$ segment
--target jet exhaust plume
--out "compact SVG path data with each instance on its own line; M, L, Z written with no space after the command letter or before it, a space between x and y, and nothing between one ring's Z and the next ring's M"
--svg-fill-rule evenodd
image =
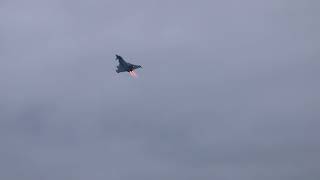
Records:
M134 77L132 78L137 78L138 77L136 73L134 72L136 71L129 71L130 76Z

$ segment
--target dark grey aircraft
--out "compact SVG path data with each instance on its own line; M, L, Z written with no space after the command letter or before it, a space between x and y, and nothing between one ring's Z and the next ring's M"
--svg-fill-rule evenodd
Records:
M125 61L121 56L117 55L116 56L116 60L120 61L119 62L119 66L118 64L116 72L118 73L123 72L129 72L131 76L132 72L134 75L134 70L139 68L143 68L139 65L137 65L131 64Z

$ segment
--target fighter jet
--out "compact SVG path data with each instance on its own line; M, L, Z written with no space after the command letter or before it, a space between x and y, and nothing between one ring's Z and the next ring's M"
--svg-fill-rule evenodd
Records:
M136 76L135 72L134 71L135 69L142 68L141 65L136 65L126 62L120 55L116 55L116 60L120 61L119 62L119 66L118 64L116 72L118 73L123 72L130 72L128 73L132 76Z

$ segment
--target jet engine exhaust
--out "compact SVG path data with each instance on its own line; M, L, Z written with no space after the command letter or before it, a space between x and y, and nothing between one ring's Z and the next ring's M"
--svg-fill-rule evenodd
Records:
M136 73L134 72L136 71L129 71L130 76L134 77L132 78L137 78L138 77Z

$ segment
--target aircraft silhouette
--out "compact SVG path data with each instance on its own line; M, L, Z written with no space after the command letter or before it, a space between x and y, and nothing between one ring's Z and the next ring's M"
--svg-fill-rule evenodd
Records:
M131 74L135 69L142 68L141 65L136 65L126 62L120 55L116 55L116 60L120 61L119 62L119 66L118 64L116 72L118 73L123 72L129 72Z

